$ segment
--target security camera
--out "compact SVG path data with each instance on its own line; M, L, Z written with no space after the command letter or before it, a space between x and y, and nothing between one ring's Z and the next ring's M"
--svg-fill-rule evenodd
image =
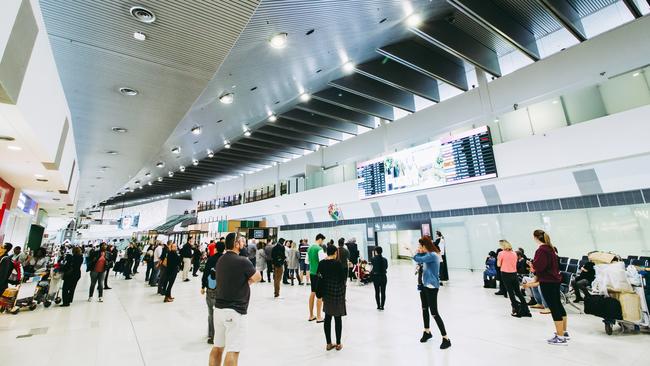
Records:
M519 106L518 105L516 102L513 106L513 109L516 110L517 110Z

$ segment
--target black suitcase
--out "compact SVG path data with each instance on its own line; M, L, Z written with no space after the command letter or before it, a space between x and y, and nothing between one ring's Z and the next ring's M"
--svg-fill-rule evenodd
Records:
M600 295L592 295L584 299L585 304L584 309L585 313L593 315L610 320L622 320L622 309L619 301L613 298Z

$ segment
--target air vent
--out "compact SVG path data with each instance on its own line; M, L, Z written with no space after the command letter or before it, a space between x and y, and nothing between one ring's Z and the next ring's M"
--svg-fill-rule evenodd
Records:
M61 194L68 194L68 191L66 190L59 190L58 192Z
M48 182L48 179L43 178L39 178L37 179L36 180L36 181L41 182Z
M380 24L384 23L387 19L388 18L384 18L380 20L379 23Z
M128 87L120 87L119 90L120 93L126 96L135 96L139 94L139 92L135 89Z
M135 6L130 9L130 11L131 15L136 19L141 22L149 24L155 22L156 18L155 14L151 11L141 6Z
M74 206L74 204L67 204L68 207L70 207Z
M56 198L52 198L53 201L59 201L62 199L58 198L54 197Z
M113 127L110 129L114 132L119 133L126 133L128 130L126 128L120 127Z
M307 36L312 34L313 32L314 34L315 29L311 29L309 30L305 33Z
M8 136L0 136L0 140L5 141L14 141L15 139L14 137Z

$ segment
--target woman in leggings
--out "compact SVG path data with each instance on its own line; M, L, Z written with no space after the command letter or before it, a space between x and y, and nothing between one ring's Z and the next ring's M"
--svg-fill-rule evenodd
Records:
M558 258L550 239L549 235L542 230L535 230L533 234L534 240L538 245L533 262L536 277L542 294L551 312L556 330L554 337L547 340L548 344L555 345L567 345L567 341L569 337L567 330L567 315L562 303L560 295L560 290L561 276L559 270L559 263Z
M419 240L418 252L414 257L414 261L419 264L419 273L421 273L421 281L419 276L419 281L420 297L422 305L422 312L424 324L424 332L420 341L423 343L432 337L429 325L430 322L429 311L433 317L443 338L439 349L446 349L450 347L451 343L445 329L444 323L438 311L437 304L437 297L440 284L439 276L440 262L441 262L439 249L435 246L429 237L425 236Z
M497 260L497 266L501 268L501 279L504 284L510 300L512 309L511 315L514 317L531 317L525 298L520 290L519 280L517 274L517 266L518 256L512 249L512 245L506 240L500 240L499 244L502 250L498 255Z

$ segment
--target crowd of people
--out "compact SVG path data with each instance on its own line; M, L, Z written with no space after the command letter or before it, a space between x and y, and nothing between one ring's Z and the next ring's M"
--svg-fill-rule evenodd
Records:
M139 271L141 260L146 267L145 282L155 288L165 303L173 302L172 290L179 271L182 281L190 281L190 274L197 278L201 270L201 291L207 306L207 343L214 345L210 355L210 365L235 365L246 338L246 323L251 283L273 281L273 299L281 299L282 284L292 286L296 284L310 286L307 321L323 324L326 351L342 349L343 317L347 316L346 287L349 280L361 280L359 268L365 263L372 267L365 281L373 283L377 310L385 310L389 262L380 246L374 248L372 257L366 262L362 259L355 239L340 238L336 243L319 233L312 242L302 238L298 242L282 239L266 242L246 239L231 232L225 237L200 246L191 238L179 248L175 242L129 243L125 249L119 251L115 244L103 243L98 245L62 246L56 255L48 256L45 250L38 250L32 255L6 243L0 252L0 293L27 273L36 273L48 268L50 256L63 279L61 307L70 306L84 266L90 277L88 301L92 301L96 289L98 302L102 302L104 291L110 289L108 283L109 273L121 274L126 281ZM499 240L499 250L488 255L484 277L484 287L500 287L496 294L509 297L512 317L531 317L529 307L539 308L552 315L556 333L547 343L555 345L566 345L569 339L566 312L560 299L560 276L557 253L547 233L537 229L532 236L538 247L533 260L529 260L521 248L515 251L507 240ZM419 239L417 252L413 258L416 268L417 284L422 310L423 332L420 341L424 343L433 337L430 324L432 316L441 337L440 349L452 347L438 305L439 289L448 278L444 236L438 231L433 238L426 236ZM586 286L593 278L593 267L585 266L575 282L576 301L580 301L580 291L586 292ZM526 294L532 299L526 302Z

